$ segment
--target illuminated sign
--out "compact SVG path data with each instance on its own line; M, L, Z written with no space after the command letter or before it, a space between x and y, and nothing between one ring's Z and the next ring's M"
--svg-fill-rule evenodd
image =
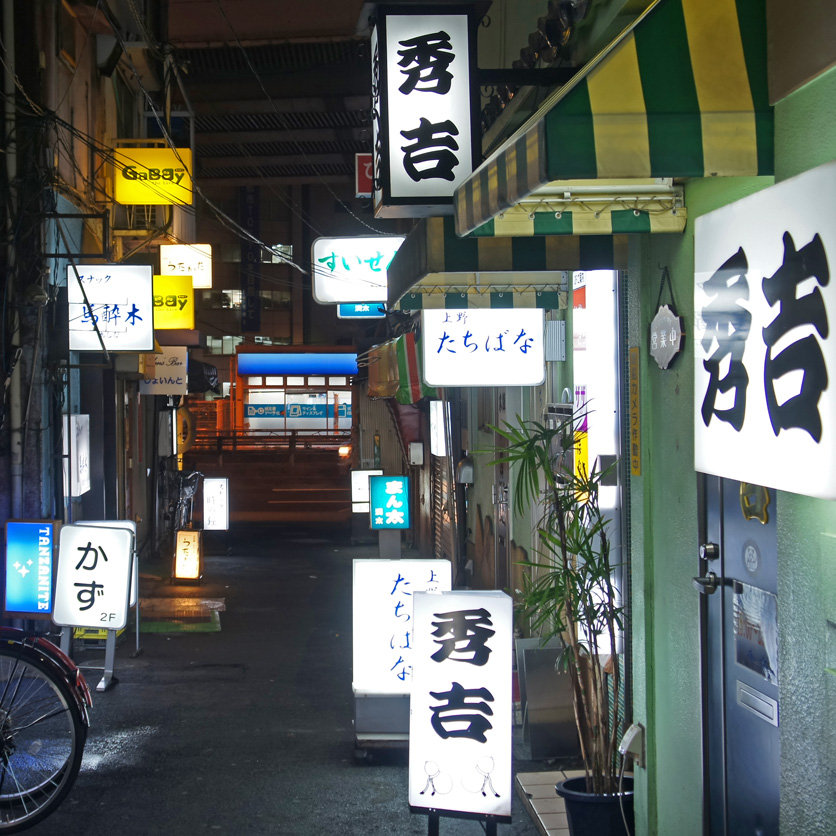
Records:
M117 630L126 627L130 589L134 534L127 528L96 527L85 525L64 525L60 531L58 562L53 620L58 626L83 627Z
M90 416L85 414L63 415L63 469L64 491L65 496L80 497L91 489L90 466Z
M506 308L502 309L435 309L422 311L422 337L424 380L430 386L537 386L545 380L544 325L544 311L537 308Z
M373 155L370 153L355 153L355 196L368 198L372 197L373 191Z
M410 525L409 494L409 478L405 476L371 476L369 480L370 496L370 528L374 530L397 529L408 529Z
M242 376L349 376L358 374L357 353L266 353L241 353L237 355L238 374Z
M375 214L380 217L417 217L451 209L453 190L473 171L474 145L473 114L479 111L474 105L470 78L475 66L475 20L439 6L436 13L417 14L401 9L380 10L371 40L372 62L372 94L375 203Z
M137 587L138 579L138 570L136 548L136 536L137 530L136 523L131 520L103 520L89 521L85 520L76 524L78 525L111 528L127 529L131 532L133 539L133 566L132 564L129 604L132 607L136 605L138 598L138 591Z
M53 546L54 528L52 522L42 521L30 522L10 521L6 523L5 596L4 609L6 613L33 615L50 615L53 605L52 581L53 577Z
M176 537L176 546L173 578L183 580L198 580L202 574L202 548L200 530L178 530Z
M107 265L68 265L67 272L69 334L69 347L71 351L102 351L102 341L107 351L149 352L154 350L154 321L152 267L144 265Z
M158 330L168 330L181 329L190 330L194 328L195 307L192 277L187 275L154 275L153 282L154 327Z
M155 148L118 148L113 151L114 185L114 198L116 202L125 205L165 205L170 204L191 205L193 199L192 188L192 154L189 148Z
M312 246L313 290L314 299L321 304L386 302L387 298L387 269L403 241L404 236L358 236L345 238L323 237L315 239Z
M203 481L203 530L229 530L229 511L228 478L222 477L213 478L205 477Z
M500 591L458 591L441 593L417 592L413 599L413 679L410 699L409 754L409 804L413 807L503 817L511 816L512 794L512 666L513 610L511 597Z
M370 507L370 498L369 477L383 475L383 471L378 469L376 470L353 470L351 473L351 485L352 511L355 513L369 513Z
M139 392L144 395L187 395L188 372L188 347L168 346L163 346L160 352L153 355L154 361L154 375L152 379L139 381Z
M194 289L212 288L212 248L210 244L183 244L171 245L161 244L160 249L160 273L164 275L186 275L191 276Z
M836 162L830 162L697 218L695 229L694 407L695 470L731 479L827 499L836 498L836 330L836 283L831 275L836 259Z
M337 317L340 319L377 319L385 317L385 306L379 302L372 303L342 303L337 305Z
M387 560L375 558L353 560L353 689L355 693L372 694L409 694L412 680L413 626L412 600L415 592L432 591L437 592L451 590L451 562L443 559L409 559Z

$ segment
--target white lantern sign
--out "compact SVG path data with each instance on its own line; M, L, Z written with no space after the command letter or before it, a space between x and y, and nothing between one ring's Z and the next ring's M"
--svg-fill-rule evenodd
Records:
M508 308L504 309L427 309L422 311L422 339L424 380L430 386L537 386L545 380L544 311L538 308Z
M321 237L314 240L312 247L313 293L314 299L321 304L363 303L386 302L388 293L387 272L388 267L404 240L403 236L381 236Z
M478 816L510 817L512 800L512 599L500 591L457 591L444 593L416 593L413 604L414 622L413 682L410 701L409 801L410 807L472 814Z
M171 245L161 244L160 249L160 275L188 275L192 277L192 284L195 289L200 288L204 289L212 287L212 249L211 244L181 244Z

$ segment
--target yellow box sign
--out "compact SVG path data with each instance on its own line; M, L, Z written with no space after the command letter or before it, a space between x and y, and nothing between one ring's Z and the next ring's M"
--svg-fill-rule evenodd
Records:
M153 148L124 148L114 149L114 195L116 202L125 205L166 205L171 204L190 205L193 201L192 172L192 154L190 149L184 148L174 149L157 147Z
M190 330L194 328L195 312L194 292L191 276L181 275L154 275L153 280L153 294L154 328L158 330L186 329Z

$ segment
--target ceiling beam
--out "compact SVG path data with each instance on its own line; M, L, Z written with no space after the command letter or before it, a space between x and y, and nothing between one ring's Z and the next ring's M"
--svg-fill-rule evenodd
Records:
M371 143L371 126L362 128L323 128L251 131L196 131L195 138L198 145L224 145L235 144L244 145L277 142L331 142L350 141Z

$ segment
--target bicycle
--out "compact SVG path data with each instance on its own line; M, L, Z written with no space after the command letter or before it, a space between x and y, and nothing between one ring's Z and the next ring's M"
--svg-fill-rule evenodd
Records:
M89 708L93 705L90 691L81 670L56 646L44 637L31 635L13 627L0 627L0 833L13 833L27 829L50 815L68 794L79 772L89 726Z

